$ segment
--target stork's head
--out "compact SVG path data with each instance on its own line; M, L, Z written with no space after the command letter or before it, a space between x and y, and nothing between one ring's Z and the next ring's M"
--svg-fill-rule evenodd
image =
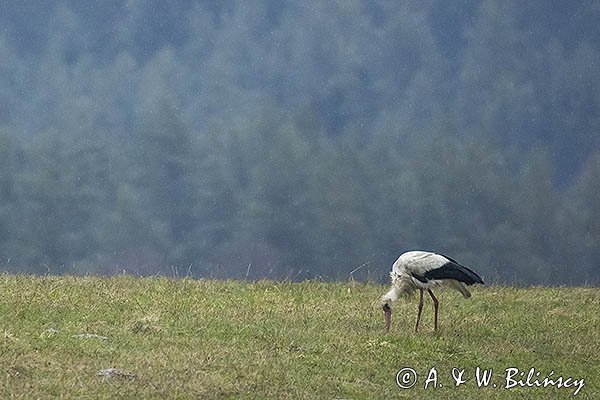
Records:
M392 301L384 297L381 299L382 307L383 309L385 322L386 334L389 333L390 328L391 324L391 318L392 310L391 305Z
M392 303L397 300L401 291L396 285L393 285L388 292L381 297L380 302L384 312L385 321L386 329L386 333L389 333L391 322L392 307Z

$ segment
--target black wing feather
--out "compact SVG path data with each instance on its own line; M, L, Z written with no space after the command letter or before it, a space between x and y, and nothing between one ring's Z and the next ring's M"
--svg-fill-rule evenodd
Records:
M448 257L444 256L449 261L440 267L426 272L423 277L426 279L434 279L438 280L443 279L453 279L466 284L471 285L477 283L483 284L484 283L482 279L478 274Z

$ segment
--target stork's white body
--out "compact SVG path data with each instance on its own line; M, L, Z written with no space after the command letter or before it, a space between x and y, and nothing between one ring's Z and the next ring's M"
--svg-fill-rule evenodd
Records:
M451 287L461 292L465 298L472 296L465 285L477 283L483 284L483 280L473 271L450 258L436 253L421 251L411 251L402 254L394 263L390 274L392 285L391 289L380 299L386 314L386 328L388 332L391 319L391 307L401 294L410 294L418 288L420 292L420 299L416 330L418 329L423 301L423 291L427 290L434 302L435 314L435 330L437 328L438 302L431 289L443 284Z
M425 277L428 272L441 268L445 265L452 263L460 265L451 259L439 254L423 251L409 251L401 255L394 263L390 272L392 287L384 297L389 299L393 302L403 293L410 294L416 289L431 289L437 286L444 284L460 291L465 298L470 297L470 293L461 281L454 279L419 279L416 277Z

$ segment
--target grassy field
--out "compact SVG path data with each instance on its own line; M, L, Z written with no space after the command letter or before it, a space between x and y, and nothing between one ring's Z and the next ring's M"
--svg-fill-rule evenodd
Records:
M482 399L574 398L575 380L585 382L575 398L600 400L600 288L539 288L477 287L468 301L452 291L440 291L440 331L434 334L432 303L426 301L420 334L413 333L417 299L402 301L394 311L391 335L384 335L383 315L376 301L387 287L374 284L305 282L301 283L251 282L121 277L107 278L0 275L0 398L46 399L50 398L107 399L223 398L390 399L397 398ZM556 380L560 377L572 387L507 387L506 369L518 368L514 380L526 381L530 368L535 368L529 383L549 377ZM413 388L401 389L396 382L398 370L412 367L419 377ZM477 387L476 368L493 371L488 386ZM119 369L114 376L99 376L99 371L109 368ZM462 369L465 382L456 388L452 372L457 378Z

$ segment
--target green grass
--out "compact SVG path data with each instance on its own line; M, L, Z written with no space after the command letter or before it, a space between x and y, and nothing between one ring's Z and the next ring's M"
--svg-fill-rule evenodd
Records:
M595 288L536 288L476 287L469 301L452 291L438 291L440 302L440 332L434 333L431 301L426 301L420 334L413 333L417 297L400 303L394 310L391 335L384 335L383 315L376 300L388 287L374 284L305 282L301 283L247 282L156 278L115 277L111 278L0 275L0 398L46 399L51 398L105 399L226 398L386 399L401 398L477 399L572 398L575 388L505 388L505 369L514 367L526 372L534 366L541 380L552 370L555 377L583 378L585 385L575 398L600 399L600 290ZM415 387L403 390L396 385L396 372L408 366L420 373ZM475 367L494 370L490 387L478 388L474 380ZM103 378L97 375L101 369L116 368L133 373L134 377ZM435 367L442 387L423 389L430 368ZM466 383L456 388L450 373L453 367L465 369ZM83 333L94 333L108 339L74 337Z

